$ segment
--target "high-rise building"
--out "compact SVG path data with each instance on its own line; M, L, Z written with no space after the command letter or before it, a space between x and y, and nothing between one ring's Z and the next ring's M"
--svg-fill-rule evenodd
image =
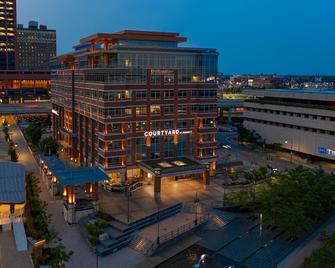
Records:
M49 30L46 25L42 25L38 26L38 22L32 21L28 24L28 28L24 28L23 25L18 25L17 32L17 69L22 70L28 70L32 71L37 70L50 70L50 59L56 56L56 30Z
M15 27L16 29L16 0L1 0L0 3L0 70L15 70L15 52L16 32Z
M82 39L73 52L57 57L53 65L51 88L53 111L53 133L69 157L84 166L98 166L108 174L113 182L122 184L140 178L155 178L155 195L160 193L160 177L177 177L199 175L205 184L209 183L209 175L214 175L216 159L216 149L217 86L214 79L217 72L218 52L214 49L204 49L180 47L178 44L187 40L175 33L136 31L128 30L111 34L98 33Z

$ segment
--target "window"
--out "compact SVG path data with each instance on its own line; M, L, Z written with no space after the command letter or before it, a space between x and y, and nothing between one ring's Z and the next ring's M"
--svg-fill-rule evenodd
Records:
M136 115L143 115L147 113L147 107L145 106L138 106L140 107L136 107Z
M160 90L152 90L150 94L152 95L150 95L151 99L160 99Z
M147 95L147 91L145 90L141 91L137 91L135 92L135 96L136 100L139 100L146 99Z
M164 114L170 114L174 112L174 106L172 105L167 105L165 106L164 107Z
M187 113L187 107L189 106L185 105L178 105L178 113Z
M186 98L187 96L187 90L178 90L178 97L181 98Z
M159 105L151 105L150 108L150 112L156 114L160 113L161 111L161 106Z
M174 75L172 74L170 75L164 75L164 83L167 84L173 84L175 80L174 77Z
M165 90L164 93L164 98L166 99L170 99L174 97L174 90Z

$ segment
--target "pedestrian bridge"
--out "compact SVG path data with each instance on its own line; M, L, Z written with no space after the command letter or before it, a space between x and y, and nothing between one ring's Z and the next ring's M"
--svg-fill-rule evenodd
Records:
M47 115L51 115L51 103L33 103L13 104L1 104L0 107L0 116L36 116Z

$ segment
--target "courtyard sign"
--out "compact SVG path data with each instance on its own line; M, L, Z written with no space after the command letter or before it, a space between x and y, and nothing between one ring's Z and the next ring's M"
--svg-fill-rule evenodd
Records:
M165 136L182 135L189 134L193 132L191 131L181 131L177 129L176 130L172 129L168 130L165 130L149 131L144 132L144 136L146 137Z

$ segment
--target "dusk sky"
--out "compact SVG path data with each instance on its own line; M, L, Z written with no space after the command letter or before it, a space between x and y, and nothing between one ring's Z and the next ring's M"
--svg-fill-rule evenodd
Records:
M36 20L57 31L58 54L69 52L74 44L78 43L79 39L96 32L113 32L125 29L166 31L177 32L189 39L187 46L217 48L220 53L219 70L226 74L257 74L261 73L294 74L330 74L335 75L335 0L191 0L21 0L17 0L18 22L26 24L30 20Z

